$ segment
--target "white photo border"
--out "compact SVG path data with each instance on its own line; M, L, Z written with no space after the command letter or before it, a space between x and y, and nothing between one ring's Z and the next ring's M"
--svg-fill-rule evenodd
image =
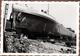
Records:
M67 53L69 54L56 53L49 53L51 54L47 53L48 54L42 53L3 53L3 20L4 16L3 12L4 8L4 3L32 3L34 2L26 1L28 2L24 1L2 1L2 2L1 6L2 4L1 9L1 43L0 41L1 45L1 51L0 55L67 55L65 56L72 55L76 55L74 56L79 55L79 2L72 2L74 3L78 3L77 8L77 13L78 11L77 16L77 20L76 18L77 26L77 44L76 49L77 47L77 53L75 54L71 54ZM41 2L36 1L33 3L42 3L44 2L39 1ZM53 1L49 2L45 1L44 3L48 3L55 2ZM69 2L70 4L70 1Z

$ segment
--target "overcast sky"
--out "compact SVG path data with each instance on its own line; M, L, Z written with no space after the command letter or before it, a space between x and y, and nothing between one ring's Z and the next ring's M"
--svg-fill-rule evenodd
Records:
M53 2L53 3L37 3L39 4L36 3L32 4L28 4L29 6L40 11L42 10L40 9L47 10L48 8L48 4L49 4L49 14L53 16L54 18L55 16L55 21L56 19L59 23L64 25L65 27L70 28L71 28L76 31L77 28L78 30L77 25L79 15L78 17L79 10L78 12L78 6L79 4L75 2Z

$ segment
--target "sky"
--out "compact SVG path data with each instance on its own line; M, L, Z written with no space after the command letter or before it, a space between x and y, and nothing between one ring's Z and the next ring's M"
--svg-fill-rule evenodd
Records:
M69 28L73 28L71 29L75 30L76 33L78 28L77 29L78 21L79 17L78 19L79 16L78 15L79 12L78 7L79 4L74 2L52 2L52 3L40 3L28 4L29 6L37 10L41 11L41 9L46 10L47 12L48 7L49 7L49 14L54 17L55 17L55 20L61 24L65 25L64 26L64 27ZM48 4L50 5L48 6L49 5Z

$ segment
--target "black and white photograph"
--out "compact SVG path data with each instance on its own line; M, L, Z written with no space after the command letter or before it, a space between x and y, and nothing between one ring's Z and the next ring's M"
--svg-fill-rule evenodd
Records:
M4 9L2 11L3 15L2 26L3 26L1 31L2 31L3 48L1 49L3 49L3 53L43 53L47 54L46 53L50 54L54 53L61 54L78 54L78 50L79 32L79 3L77 2L4 2L2 6L3 6Z

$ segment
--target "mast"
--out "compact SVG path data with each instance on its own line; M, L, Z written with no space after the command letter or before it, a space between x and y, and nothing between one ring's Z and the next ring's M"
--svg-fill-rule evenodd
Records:
M7 4L5 4L5 8L4 15L4 20L3 24L4 22L3 27L4 25L3 31L5 31L6 23L7 18L8 10L9 5Z
M49 16L49 3L48 3L47 13Z

